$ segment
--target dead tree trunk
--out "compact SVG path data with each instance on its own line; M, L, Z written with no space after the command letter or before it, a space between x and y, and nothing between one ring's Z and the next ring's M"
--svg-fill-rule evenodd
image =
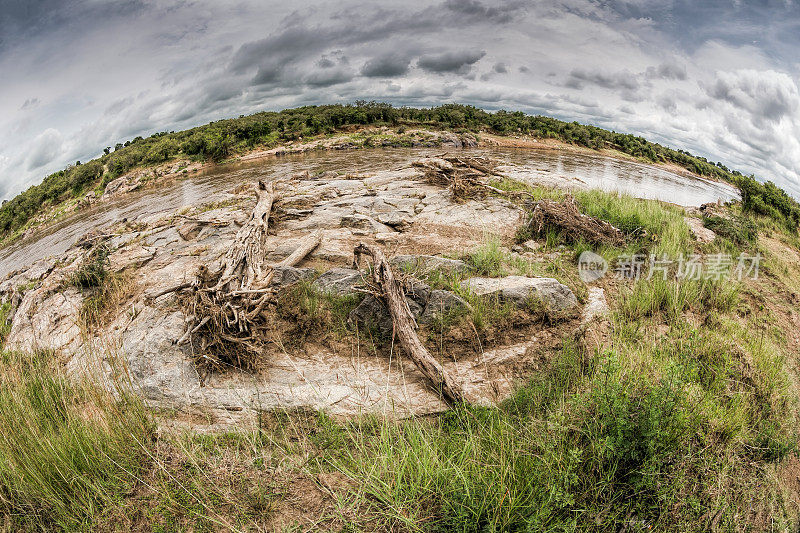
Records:
M226 255L223 273L214 289L219 291L224 289L235 290L252 287L264 277L263 265L266 241L268 233L268 222L274 198L274 187L273 182L264 182L259 180L257 190L257 203L247 223L239 229L234 242Z
M257 189L257 203L246 224L239 229L220 269L212 272L203 264L199 268L194 282L180 284L167 290L189 289L189 294L184 299L184 311L187 317L186 331L177 344L191 343L196 362L212 367L230 365L241 368L253 367L261 355L269 337L268 306L274 302L276 289L270 286L276 266L294 266L310 253L321 241L320 231L303 238L295 251L276 265L266 263L266 246L269 216L274 199L273 184L259 181ZM161 291L153 297L163 295L166 291Z
M465 401L463 392L458 384L447 374L443 368L430 354L420 340L416 332L416 323L406 301L404 293L400 284L395 278L391 268L382 252L376 247L360 243L354 250L356 264L363 253L371 256L373 263L373 269L372 274L374 282L379 286L385 298L393 323L395 331L402 347L422 373L433 383L434 387L442 396L447 403L451 405Z

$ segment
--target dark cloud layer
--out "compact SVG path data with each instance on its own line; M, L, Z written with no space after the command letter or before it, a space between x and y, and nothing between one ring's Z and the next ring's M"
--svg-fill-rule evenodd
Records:
M641 134L769 178L800 196L800 98L797 57L800 46L800 12L794 2L647 0L548 0L544 2L491 2L487 0L445 0L437 3L348 0L335 4L304 0L292 4L246 0L189 0L168 3L157 0L39 0L24 2L0 0L0 147L0 194L6 197L73 161L93 157L105 146L157 131L181 129L224 117L299 105L374 99L405 105L435 105L456 100L490 109L519 109Z
M362 75L368 77L396 77L404 75L409 71L410 59L396 54L388 54L371 59L365 63L361 71Z
M480 50L453 51L439 54L426 55L420 58L417 64L423 70L434 73L455 73L464 74L468 73L472 65L485 56L487 52Z

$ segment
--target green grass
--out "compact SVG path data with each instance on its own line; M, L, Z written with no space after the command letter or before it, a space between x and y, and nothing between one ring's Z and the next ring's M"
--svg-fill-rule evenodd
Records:
M715 232L718 236L725 238L735 245L740 247L753 245L757 242L758 234L758 226L748 216L740 215L729 218L725 218L717 216L707 216L703 218L703 223L705 227L710 229Z
M1 350L10 332L12 324L9 318L12 306L10 301L0 304L0 348Z
M733 309L738 301L739 284L730 280L677 280L655 276L651 279L640 279L630 286L622 289L618 311L621 317L629 324L636 324L639 319L652 316L661 316L671 323L680 320L684 312L691 311L702 313L713 310L727 312Z
M88 383L79 384L66 378L60 370L52 354L42 352L29 355L5 352L0 357L0 513L18 527L36 529L55 527L71 531L86 528L103 513L105 508L122 498L133 485L143 466L142 447L149 443L153 432L141 403L122 390L113 395Z
M671 257L674 257L690 248L692 240L690 231L683 218L683 213L681 209L653 200L641 200L628 195L593 190L575 192L576 199L583 214L601 219L615 226L628 235L634 237L642 250L647 250L660 255L664 253Z
M106 267L111 250L105 244L101 243L94 246L78 269L72 275L68 281L68 284L83 289L97 287L102 285L108 273Z
M660 255L665 253L671 257L686 252L693 246L691 233L684 220L682 209L654 200L639 199L629 195L592 189L573 191L581 213L610 223L625 233L629 241L628 245L622 248L600 245L591 245L582 242L572 243L567 242L553 229L547 230L544 236L546 249L553 249L562 244L578 249L593 249L608 259L621 253L634 253L651 252ZM523 193L518 198L522 200L524 206L527 200L538 201L544 199L562 201L566 195L564 190L527 184L513 179L504 178L491 183L496 187L510 193ZM522 226L517 232L516 241L522 242L534 237L528 227Z
M739 513L744 506L769 512L782 527L789 527L789 512L769 475L770 468L796 448L796 422L787 393L782 355L773 344L752 338L746 329L728 319L720 319L718 326L699 329L683 320L659 337L625 336L626 328L619 328L610 351L591 355L569 341L555 360L497 409L460 407L435 420L415 419L400 422L360 420L336 426L339 441L328 447L319 461L319 468L334 468L357 482L350 503L364 512L364 521L382 528L418 531L549 531L643 529L682 531L707 531L719 510L718 523L725 529L759 528L752 515Z

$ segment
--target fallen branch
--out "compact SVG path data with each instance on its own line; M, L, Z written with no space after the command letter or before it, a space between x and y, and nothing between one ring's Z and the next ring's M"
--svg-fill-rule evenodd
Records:
M574 242L582 240L594 244L606 244L619 245L625 243L625 236L623 232L607 222L581 214L573 197L569 196L562 202L557 202L550 200L541 200L534 205L527 225L534 235L540 235L551 229L558 231L570 241Z
M182 290L188 288L192 286L193 282L189 281L190 282L182 282L180 283L155 292L146 293L144 297L148 300L154 300L160 297L170 293Z
M497 163L487 158L480 158L460 156L443 155L434 158L415 162L414 166L424 169L424 177L429 183L449 187L453 196L457 199L479 198L485 196L487 191L505 195L509 193L488 184L487 180L491 177L503 176L496 169Z
M416 332L416 323L406 301L401 284L397 281L389 264L382 252L376 247L361 243L354 249L355 263L358 264L360 256L364 254L371 256L373 263L372 276L374 281L380 288L389 309L395 331L402 347L418 368L433 384L435 389L439 392L447 403L451 405L465 401L464 395L459 385L447 374L443 368L430 354L420 340Z

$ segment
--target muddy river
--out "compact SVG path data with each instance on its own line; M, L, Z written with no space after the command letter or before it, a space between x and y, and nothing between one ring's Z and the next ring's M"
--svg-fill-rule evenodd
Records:
M239 184L252 181L259 177L280 178L307 171L311 176L329 170L366 176L377 170L402 168L423 157L442 152L434 149L369 149L371 150L313 152L217 166L172 184L127 194L116 200L100 203L40 229L27 238L0 250L0 280L14 270L23 268L40 259L62 254L81 236L90 230L101 230L121 220L172 212L184 206L206 203L221 199ZM461 151L473 155L487 155L513 164L506 173L510 177L531 183L574 188L595 188L626 193L641 198L657 199L685 206L698 206L704 203L738 198L738 191L730 185L684 176L644 164L595 155L551 150L511 149L476 149Z

